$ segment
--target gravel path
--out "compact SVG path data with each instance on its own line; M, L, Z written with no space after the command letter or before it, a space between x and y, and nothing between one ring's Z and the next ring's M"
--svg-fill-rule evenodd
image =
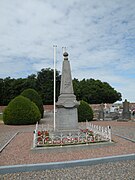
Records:
M114 155L126 154L135 153L135 143L125 140L119 137L113 136L113 140L115 141L114 145L106 146L102 147L85 149L84 153L84 149L76 151L76 149L73 155L73 148L69 151L62 154L61 155L61 151L56 153L52 152L44 152L46 151L40 152L34 152L31 150L33 139L33 131L35 127L35 125L25 126L9 126L2 124L0 124L0 142L1 146L9 140L9 138L13 135L18 131L20 132L19 133L12 141L2 152L0 155L1 156L0 161L0 165L17 164L33 163L48 162L59 161L81 159L85 159L90 158L107 156ZM92 123L97 124L102 126L106 126L110 125L112 128L112 132L128 137L135 140L135 122L122 122L110 121L112 122L106 121L97 121L99 122L94 122ZM51 121L50 120L49 115L46 119L47 123ZM40 121L44 123L44 120Z
M2 180L47 180L92 180L134 180L135 178L135 161L122 161L118 162L113 162L102 164L95 165L89 166L84 166L71 168L59 169L50 170L38 171L28 172L9 174L1 175L0 178Z
M14 133L21 132L33 132L33 131L35 127L35 125L25 126L10 126L2 124L0 124L0 150L11 138L12 137L16 134Z
M7 133L1 132L0 133L0 150L6 143L7 142L8 142L11 137L16 133L16 131L12 131Z
M78 149L64 147L56 150L56 151L47 150L39 151L40 150L36 151L31 150L32 144L33 134L28 132L24 132L26 133L19 133L12 141L2 152L0 156L0 165L4 165L25 164L40 163L51 162L64 161L82 159L88 159L92 158L108 156L126 154L131 154L135 152L135 143L126 140L119 137L114 136L113 139L116 143L109 145L103 146L99 146L85 145L86 148L76 148Z
M130 127L130 130L129 127L126 127L120 126L118 127L114 127L113 126L112 131L114 134L118 134L122 136L126 137L135 141L135 127Z

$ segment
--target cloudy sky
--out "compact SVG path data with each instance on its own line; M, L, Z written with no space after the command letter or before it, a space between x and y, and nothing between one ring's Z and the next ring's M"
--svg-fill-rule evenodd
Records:
M135 0L11 0L0 0L0 78L4 78L9 76L12 78L23 78L35 72L35 74L43 68L53 67L53 45L57 44L57 69L61 71L62 55L62 46L67 47L67 53L68 51L72 70L72 77L80 79L86 78L87 79L91 78L98 79L104 82L108 82L113 88L122 93L122 100L127 99L131 102L135 102Z

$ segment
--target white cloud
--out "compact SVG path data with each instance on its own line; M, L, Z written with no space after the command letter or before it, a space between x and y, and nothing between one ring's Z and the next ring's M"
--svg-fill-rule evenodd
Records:
M67 46L73 74L73 77L79 78L93 78L108 82L125 97L131 101L135 101L134 89L135 75L134 69L135 65L135 55L134 51L135 47L135 0L116 0L112 1L104 0L103 1L97 0L93 1L77 0L63 0L65 1L57 0L31 0L23 1L13 0L12 3L8 0L1 0L0 5L0 77L5 77L9 76L14 77L23 77L28 75L28 73L35 73L42 68L53 67L53 44L58 44L58 52L57 56L58 60L57 65L58 70L61 70L62 56L62 46Z

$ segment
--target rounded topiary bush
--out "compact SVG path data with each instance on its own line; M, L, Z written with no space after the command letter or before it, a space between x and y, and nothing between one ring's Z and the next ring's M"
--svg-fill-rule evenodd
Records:
M93 120L93 111L91 107L90 107L88 103L82 100L81 102L80 100L80 104L78 108L78 121L81 122L86 122L86 120L89 121Z
M44 112L43 103L41 98L36 90L30 88L25 90L20 94L23 96L28 98L36 104L39 109L40 113L41 113L41 117L43 117Z
M5 109L3 114L3 118L4 124L11 125L23 125L34 124L38 121L39 123L41 116L41 115L37 106L32 101L27 98L20 95L21 96L18 96L12 100L10 102L6 108Z

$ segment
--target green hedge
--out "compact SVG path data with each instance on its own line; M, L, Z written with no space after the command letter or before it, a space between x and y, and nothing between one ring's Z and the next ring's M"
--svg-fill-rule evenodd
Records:
M36 90L30 88L25 90L20 94L23 96L28 98L36 104L39 109L40 113L41 113L41 117L43 117L44 112L43 103L41 98Z
M78 121L81 122L86 122L86 119L88 121L92 121L93 119L93 111L91 107L90 107L88 103L82 100L81 102L80 100L80 104L78 108Z
M18 96L11 101L5 109L3 114L3 118L4 124L11 125L23 125L34 124L38 121L39 123L41 116L38 107L32 101L27 98L20 95L21 96Z
M0 121L3 121L3 114L0 114Z

